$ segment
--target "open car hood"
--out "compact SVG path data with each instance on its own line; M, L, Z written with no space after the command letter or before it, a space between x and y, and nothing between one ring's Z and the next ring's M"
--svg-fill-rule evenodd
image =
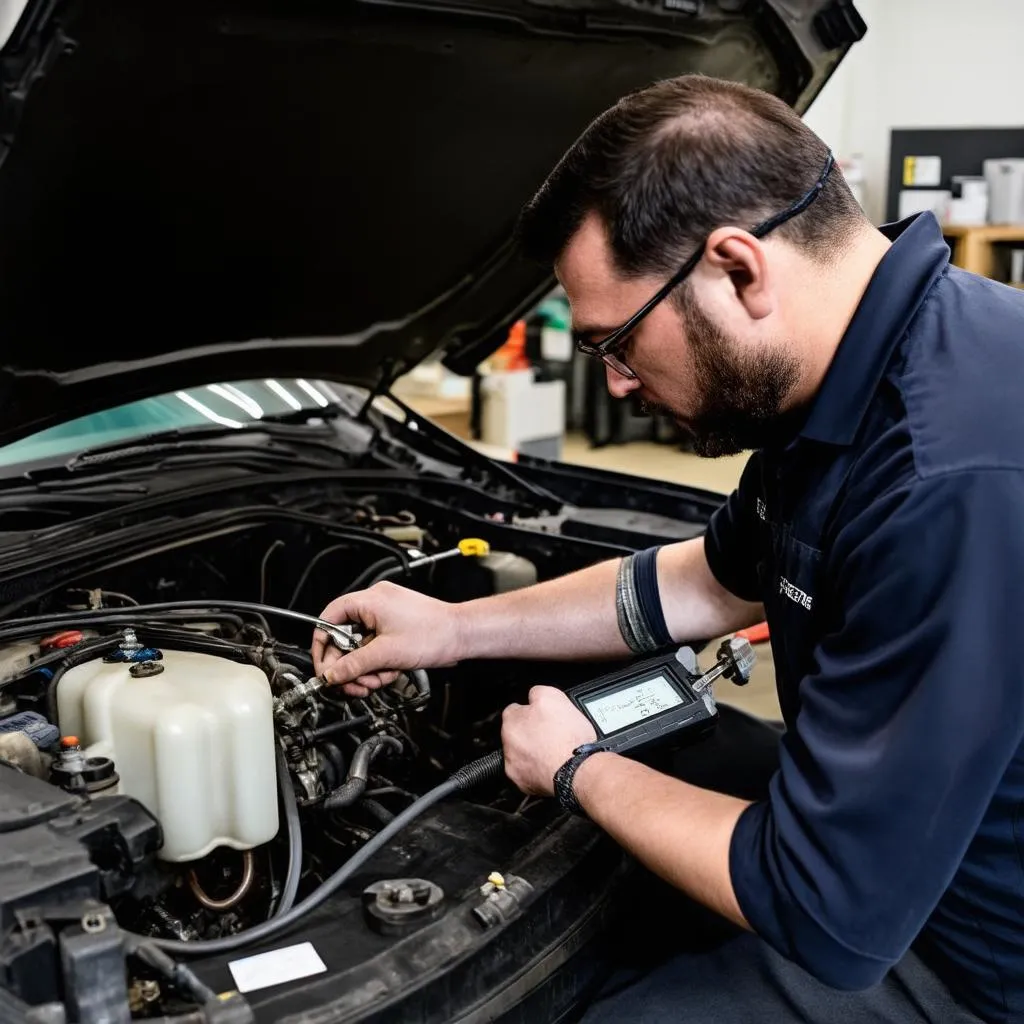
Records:
M420 0L414 2L219 0L0 1L0 443L99 408L207 381L280 375L325 377L367 386L385 384L430 353L446 348L449 366L466 371L501 341L509 322L540 299L553 282L545 270L518 260L509 239L520 207L587 123L621 94L657 79L693 70L763 86L803 111L865 27L848 0Z

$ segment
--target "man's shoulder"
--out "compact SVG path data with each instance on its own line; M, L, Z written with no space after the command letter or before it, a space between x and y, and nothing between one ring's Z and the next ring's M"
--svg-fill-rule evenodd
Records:
M903 361L888 378L899 391L905 411L907 436L916 475L923 477L991 469L1024 469L1024 292L951 267L937 284L910 327Z

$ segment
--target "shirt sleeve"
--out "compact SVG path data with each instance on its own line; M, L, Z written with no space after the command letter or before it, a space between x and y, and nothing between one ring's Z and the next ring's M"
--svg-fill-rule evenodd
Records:
M801 708L782 745L780 768L771 782L768 800L745 809L731 838L730 869L737 900L751 927L779 952L834 988L861 989L876 984L909 948L951 882L1023 737L1024 673L1014 646L1024 613L1024 533L1019 522L1024 502L1024 471L995 469L955 473L906 485L876 501L840 531L833 552L839 627L820 641L815 653L816 671L801 682Z
M757 577L757 503L761 482L761 455L755 452L748 461L737 487L722 506L713 513L704 536L705 556L712 573L718 582L732 594L746 601L761 602L762 596Z

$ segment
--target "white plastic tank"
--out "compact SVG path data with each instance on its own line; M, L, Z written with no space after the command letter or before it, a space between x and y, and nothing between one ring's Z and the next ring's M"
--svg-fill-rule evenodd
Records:
M202 653L164 650L159 674L131 676L131 664L95 659L67 671L56 687L61 734L77 736L87 756L110 756L119 775L118 791L136 798L159 820L165 837L159 857L174 862L197 860L221 845L244 851L271 840L279 830L271 688L265 674L257 667Z

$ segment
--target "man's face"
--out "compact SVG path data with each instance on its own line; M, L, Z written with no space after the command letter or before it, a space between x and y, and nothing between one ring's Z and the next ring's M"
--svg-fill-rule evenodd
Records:
M771 338L766 322L745 317L741 301L729 302L728 279L717 282L717 307L725 310L731 329L726 329L705 312L699 296L703 285L699 267L692 279L650 312L619 353L639 379L631 380L607 368L609 390L614 397L638 396L647 411L669 414L690 437L697 455L715 457L761 447L771 439L799 377L799 362L782 338ZM555 270L572 306L574 327L599 341L635 313L664 282L658 279L626 280L615 270L603 225L596 216L587 219L568 245Z

